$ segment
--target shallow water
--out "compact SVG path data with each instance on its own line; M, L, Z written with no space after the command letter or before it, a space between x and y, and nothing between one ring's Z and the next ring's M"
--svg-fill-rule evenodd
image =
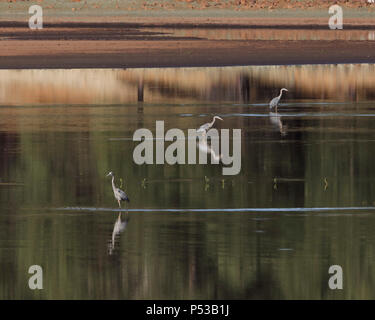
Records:
M160 32L161 35L167 35L175 37L184 37L213 40L294 40L302 41L305 40L335 40L362 41L375 40L375 30L339 30L335 31L329 30L316 30L296 29L290 28L286 29L278 28L275 29L263 27L264 28L259 27L257 28L235 28L231 29L225 28L199 28L180 28L176 29L170 28L145 28L145 31L152 32Z
M374 263L375 235L374 157L375 145L375 75L373 65L301 66L171 69L95 70L40 70L0 71L0 299L26 298L71 299L307 299L375 299ZM155 132L155 120L165 120L165 128L197 128L216 114L225 120L217 123L217 128L241 128L241 173L233 176L222 176L222 165L135 165L132 154L137 143L132 141L134 130L143 127ZM117 182L129 195L131 203L120 211L113 196L110 181L105 175L111 170L115 172ZM28 288L28 267L36 264L42 266L44 273L44 290L33 291ZM330 290L328 286L330 265L341 265L344 275L344 290ZM278 114L270 113L266 104L284 86L290 90L282 100Z

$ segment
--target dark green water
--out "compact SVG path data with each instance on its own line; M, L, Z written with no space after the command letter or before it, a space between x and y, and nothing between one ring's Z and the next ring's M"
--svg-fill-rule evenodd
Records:
M195 91L185 84L144 80L144 102L109 103L104 99L96 103L75 103L51 102L46 95L34 97L44 87L36 82L24 98L30 105L3 98L0 115L0 299L308 299L375 299L375 110L374 79L367 83L356 78L346 87L333 80L331 93L315 92L293 82L298 72L309 72L293 67L276 67L274 77L291 81L277 117L268 112L267 103L280 89L272 80L257 79L258 69L252 67L251 75L244 76L245 68L229 81ZM241 174L223 177L220 165L135 165L132 152L137 144L131 140L136 128L148 128L154 132L155 120L164 120L166 128L196 128L216 114L223 117L217 128L242 128ZM120 216L107 173L114 170L117 185L121 184L131 199L128 212L124 209ZM30 290L28 268L36 264L44 268L43 290ZM344 275L343 290L331 290L328 286L330 265L341 265ZM337 74L340 67L328 66L324 71L325 79ZM219 79L225 79L234 68L220 68ZM10 84L2 81L0 89L9 93ZM367 66L368 77L373 77L374 66ZM196 69L199 77L213 71ZM20 73L19 85L25 87L24 76ZM313 74L322 67L312 67L308 68ZM60 96L70 97L69 90ZM18 77L15 71L12 82Z

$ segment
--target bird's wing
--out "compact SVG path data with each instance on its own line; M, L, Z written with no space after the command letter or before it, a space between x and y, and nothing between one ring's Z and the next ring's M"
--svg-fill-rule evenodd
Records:
M271 108L278 106L277 105L279 100L278 97L273 98L270 102L269 105Z
M122 199L120 200L126 201L130 201L128 197L125 192L118 188L117 187L116 191L120 197Z
M208 128L209 130L210 124L208 123L204 123L206 124L201 125L197 131L206 131Z

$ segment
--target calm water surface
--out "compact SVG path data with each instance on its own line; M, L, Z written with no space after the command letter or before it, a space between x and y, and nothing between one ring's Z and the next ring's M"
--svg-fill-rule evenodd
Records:
M0 299L308 299L375 299L375 65L342 65L337 66L308 66L116 70L38 70L0 71ZM219 115L225 120L216 127L242 130L242 167L239 175L223 177L221 165L135 165L132 154L136 144L131 139L136 128L148 128L154 132L156 120L165 120L165 128L196 128L210 120L213 115ZM107 172L114 170L117 184L127 191L131 200L128 211L118 211ZM36 263L44 269L44 289L38 292L28 289L28 268ZM344 290L334 292L328 288L329 267L336 264L342 266L344 273ZM281 86L289 88L276 115L268 112L267 102L277 94Z

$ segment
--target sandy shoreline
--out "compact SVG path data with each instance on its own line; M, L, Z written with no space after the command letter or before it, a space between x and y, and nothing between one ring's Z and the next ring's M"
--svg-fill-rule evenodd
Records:
M297 41L252 41L248 42L234 41L229 42L221 41L102 41L69 41L65 42L57 41L33 41L31 45L24 42L13 41L3 48L0 63L0 69L59 68L124 68L147 67L176 67L209 66L254 65L310 64L341 63L375 63L375 43L352 41L349 46L347 41L305 41L303 46Z
M253 18L232 19L228 18L204 18L168 18L128 19L126 23L107 19L59 21L59 19L45 22L44 29L36 31L28 30L26 22L16 21L0 21L0 69L59 68L124 68L147 67L179 67L257 65L352 63L375 63L375 19L347 19L344 30L330 31L327 25L327 19L280 18L275 19ZM307 32L320 34L319 40L288 38L288 34L299 32L303 35ZM213 37L205 36L210 32L215 35L218 28L224 32L222 37ZM286 38L277 39L273 36L286 33ZM191 32L207 29L203 35ZM263 38L252 38L254 31ZM235 33L226 36L231 30ZM185 33L178 32L187 29ZM347 34L350 40L345 40ZM239 36L233 38L238 32Z

